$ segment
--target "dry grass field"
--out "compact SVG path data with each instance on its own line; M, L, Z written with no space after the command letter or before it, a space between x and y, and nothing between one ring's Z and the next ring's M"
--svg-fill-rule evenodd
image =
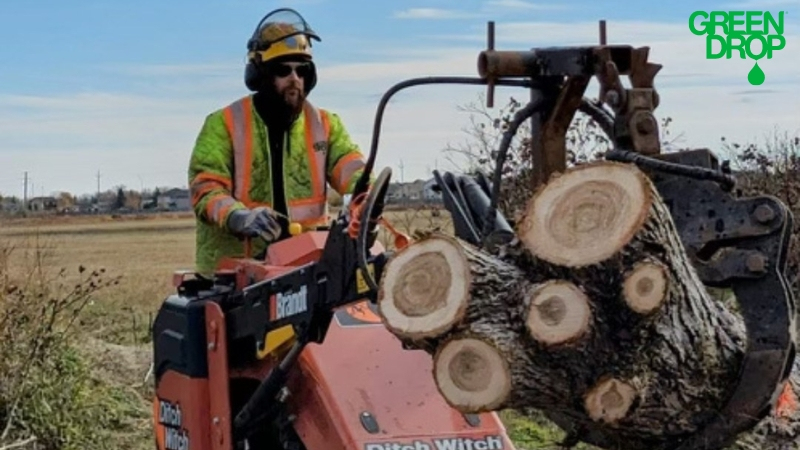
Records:
M27 271L40 257L46 270L55 273L65 268L67 273L77 276L80 266L92 271L104 269L108 277L120 277L120 284L105 289L85 311L85 331L92 336L120 344L137 344L147 339L147 319L170 290L170 275L176 269L192 267L194 247L194 222L192 218L158 218L145 221L111 221L107 222L50 224L33 226L22 224L1 227L0 238L13 249L10 268L16 271Z
M74 285L89 272L101 272L104 279L118 279L118 283L104 288L92 296L76 323L79 348L91 358L93 375L122 387L125 392L136 394L134 405L128 403L118 431L114 432L115 448L152 449L149 419L151 387L145 381L151 358L149 327L161 301L173 291L171 276L175 270L192 269L195 248L194 217L185 214L143 218L73 217L0 221L0 248L7 254L6 275L18 279L38 273L40 278L67 287ZM446 210L434 215L430 210L388 211L385 216L396 229L409 234L438 227L452 233L452 226ZM504 414L509 429L521 448L534 448L555 438L551 431L509 414ZM388 249L392 247L390 236L384 229L380 239Z
M77 274L80 266L92 270L104 270L108 277L121 277L118 285L106 289L88 309L84 324L89 335L114 343L130 345L147 342L149 321L163 299L172 292L171 276L174 271L193 268L195 246L194 219L190 214L138 218L134 216L116 219L105 216L92 216L6 221L0 221L0 238L5 246L13 248L10 267L18 273L27 273L34 264L41 262L45 270L55 273L65 268L67 274ZM397 230L411 234L416 230L438 227L450 228L447 211L436 217L427 210L388 211L386 217ZM382 229L380 237L387 247L391 247L390 234Z

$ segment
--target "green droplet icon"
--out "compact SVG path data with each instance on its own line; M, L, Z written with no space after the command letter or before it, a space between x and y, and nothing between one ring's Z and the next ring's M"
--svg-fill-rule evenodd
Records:
M757 62L756 62L753 67L748 74L748 81L753 85L761 85L765 80L765 74L759 66Z

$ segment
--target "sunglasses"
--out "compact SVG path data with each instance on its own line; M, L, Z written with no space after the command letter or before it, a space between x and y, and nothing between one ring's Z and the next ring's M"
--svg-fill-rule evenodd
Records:
M284 77L288 76L294 71L299 77L303 78L308 76L311 72L311 68L310 64L306 63L302 63L297 65L281 64L274 66L273 72L276 76L280 77Z

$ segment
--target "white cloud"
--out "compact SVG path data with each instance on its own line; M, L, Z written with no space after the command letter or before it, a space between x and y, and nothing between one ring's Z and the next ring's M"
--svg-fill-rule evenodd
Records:
M20 174L27 170L37 185L35 192L40 195L40 187L49 191L66 190L78 193L93 192L96 188L95 174L101 171L104 190L120 183L138 189L142 183L149 186L185 184L186 161L195 135L210 104L202 99L176 99L104 93L82 93L58 97L10 96L0 97L0 149L0 165L5 173Z
M745 0L747 1L735 2L723 5L724 8L739 8L756 9L769 8L788 5L800 5L800 0Z
M405 19L460 19L477 17L476 14L457 10L453 10L433 8L410 8L410 9L399 11L394 13L394 18Z
M66 189L78 193L95 191L97 170L101 172L104 189L121 183L131 187L185 184L186 164L204 115L244 94L240 64L212 63L195 66L154 66L118 69L153 87L152 93L138 95L110 92L86 92L56 97L22 96L0 96L0 162L4 179L19 179L24 171L48 190ZM753 61L705 59L704 40L689 33L684 23L635 22L609 22L609 42L651 46L650 59L665 66L655 81L662 98L656 117L672 116L675 132L684 132L684 145L717 149L721 135L740 141L758 141L775 126L793 133L799 132L800 60L791 57L788 48L759 63L768 76L764 86L749 86L745 77ZM442 41L440 45L417 49L373 49L385 59L370 63L325 64L320 67L320 82L311 100L340 114L356 141L367 151L372 137L373 120L380 96L394 84L407 78L440 75L477 76L477 54L484 48L485 32L477 27L474 32ZM476 101L486 90L481 86L420 86L397 93L385 112L378 166L393 166L397 180L402 160L405 180L428 176L428 168L448 168L445 155L439 151L449 144L463 142L470 118L457 107ZM497 49L526 49L536 46L596 43L597 24L590 22L563 24L549 22L498 24ZM510 95L525 99L527 94L517 89L503 88L496 92L496 105L501 107ZM598 88L593 82L586 95L595 96ZM798 42L798 35L787 35L787 43ZM22 195L22 182L17 191L8 193ZM188 73L194 74L189 83L185 80Z
M156 77L181 76L203 74L204 76L215 75L223 75L229 71L234 62L227 64L217 63L195 64L164 64L142 65L126 65L104 66L99 68L112 73L129 76L152 76ZM244 56L240 61L236 61L242 65L244 61Z
M506 9L531 10L557 10L570 9L571 7L562 3L557 2L547 3L542 3L519 0L490 0L485 3L485 9L505 8Z

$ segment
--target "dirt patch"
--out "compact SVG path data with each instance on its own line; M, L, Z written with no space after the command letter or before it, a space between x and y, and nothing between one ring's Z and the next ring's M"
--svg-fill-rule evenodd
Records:
M86 356L90 358L93 363L93 369L97 377L107 380L112 383L132 388L146 395L152 382L151 378L145 381L150 368L152 360L152 349L149 345L133 346L119 345L88 337L80 347Z

